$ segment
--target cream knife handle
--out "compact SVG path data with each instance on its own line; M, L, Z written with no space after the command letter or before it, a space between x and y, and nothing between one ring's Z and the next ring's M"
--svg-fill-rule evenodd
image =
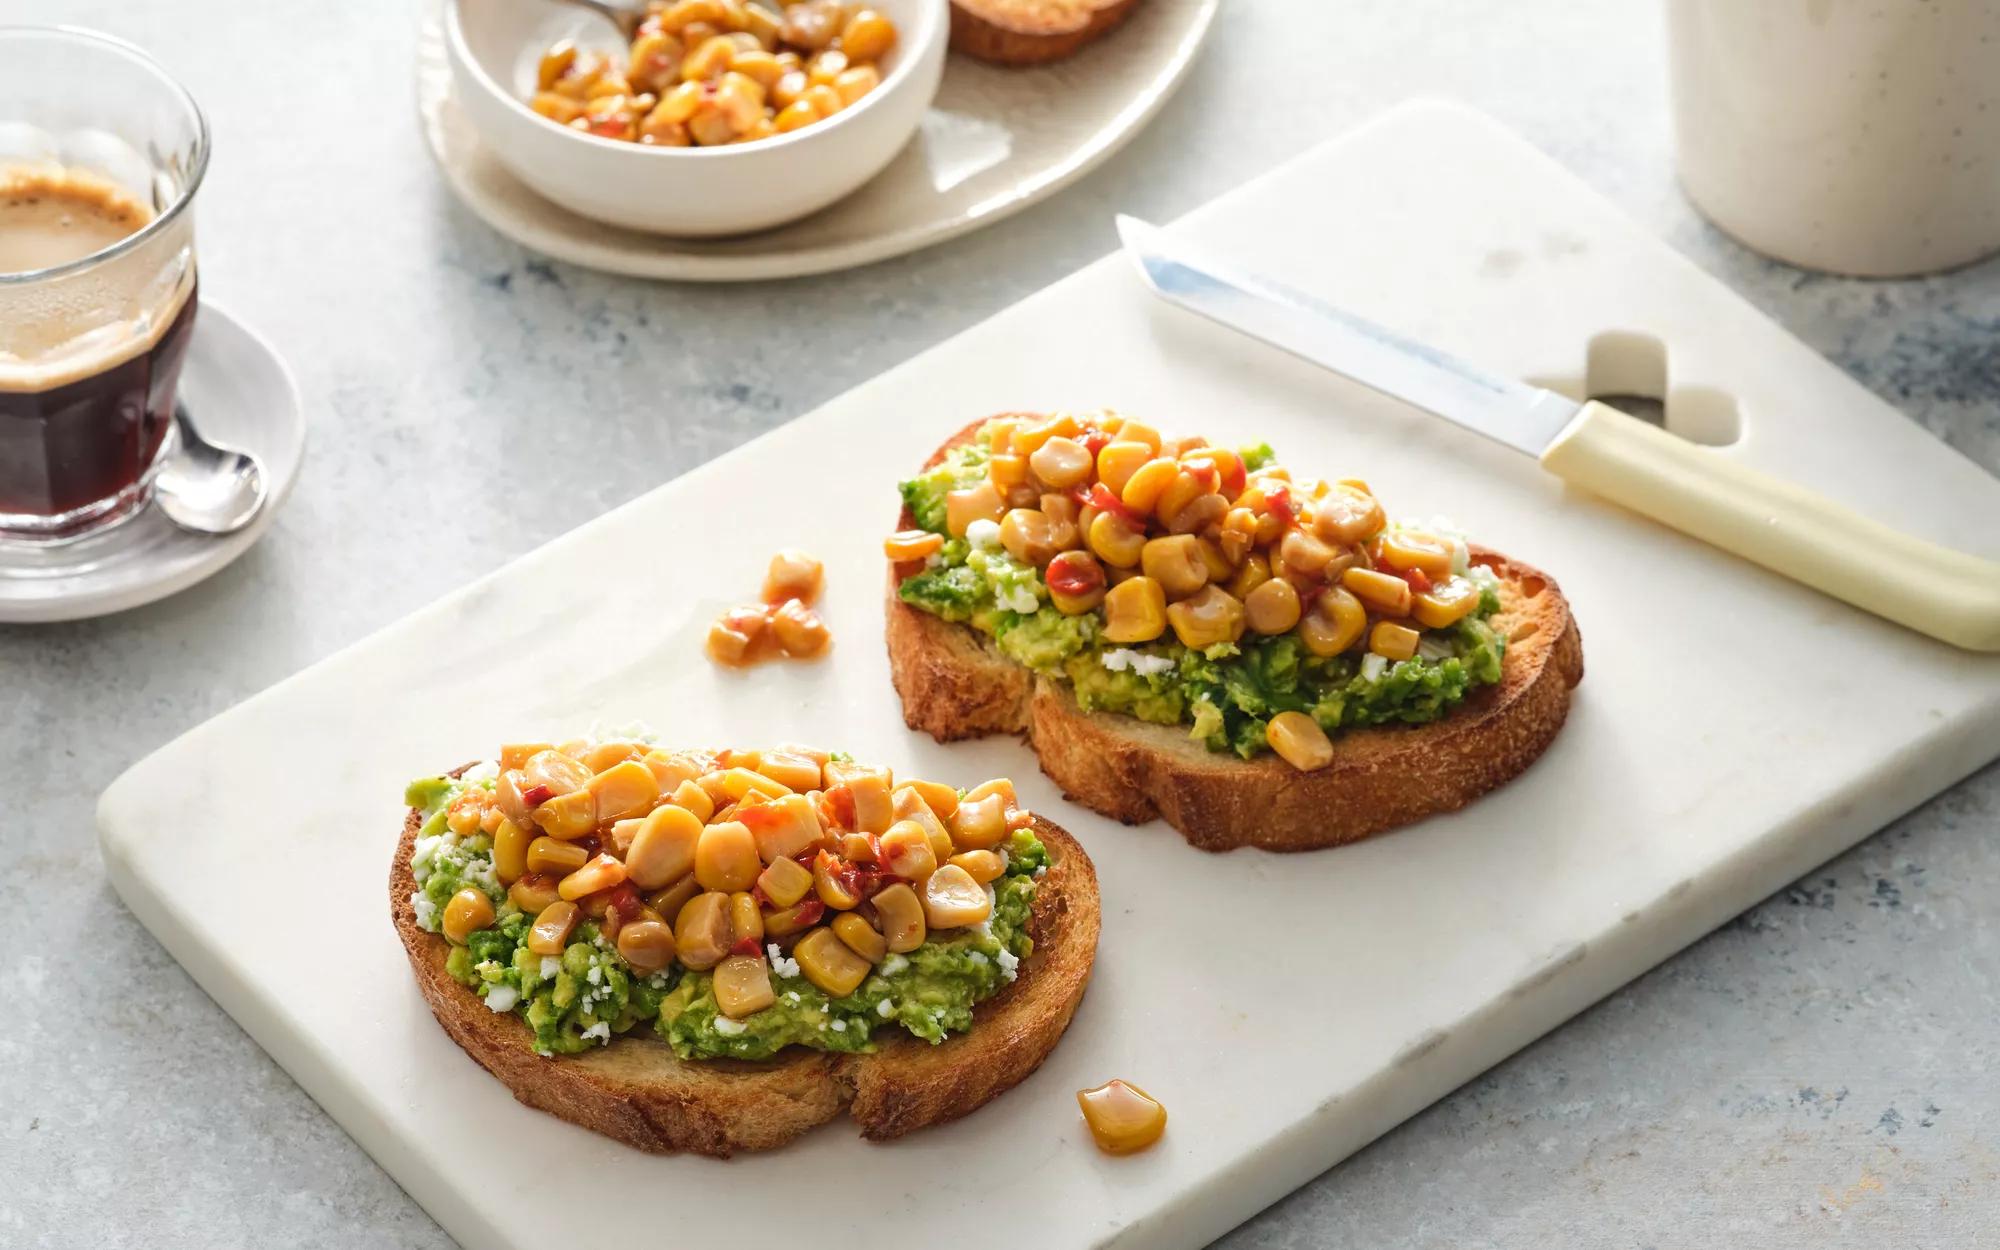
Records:
M1959 647L1977 651L2000 651L2000 564L1900 533L1804 488L1741 465L1725 456L1592 400L1541 454L1541 465L1559 477L1688 534L1863 609Z

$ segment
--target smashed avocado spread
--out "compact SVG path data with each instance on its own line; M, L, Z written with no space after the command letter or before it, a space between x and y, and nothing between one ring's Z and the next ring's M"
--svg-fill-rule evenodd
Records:
M1272 748L1303 769L1330 759L1327 735L1358 726L1425 723L1441 718L1479 686L1499 682L1506 640L1488 622L1500 605L1497 575L1472 561L1464 537L1442 519L1421 525L1389 522L1365 482L1295 482L1267 444L1230 451L1195 439L1167 440L1149 426L1114 414L1058 415L1036 425L1001 417L899 489L917 528L891 536L884 548L892 560L923 563L898 584L902 602L986 634L1004 656L1069 685L1081 707L1183 726L1208 748L1249 758Z
M450 940L445 970L496 1012L513 1012L526 1024L541 1055L575 1054L645 1024L684 1058L766 1059L792 1044L841 1053L872 1051L877 1029L894 1026L933 1043L971 1027L973 1008L1012 982L1034 946L1027 932L1032 900L1049 858L1003 780L963 792L932 783L893 784L891 773L801 751L669 753L638 737L618 741L508 746L498 762L410 783L405 798L421 815L409 866L417 887L408 900L417 924Z

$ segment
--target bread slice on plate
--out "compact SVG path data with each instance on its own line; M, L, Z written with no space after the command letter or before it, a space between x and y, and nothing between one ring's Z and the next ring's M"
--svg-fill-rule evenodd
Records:
M987 62L1017 66L1039 64L1066 57L1115 28L1136 8L1140 0L952 0L950 49Z
M392 918L421 993L445 1032L521 1102L644 1151L720 1156L781 1146L817 1126L849 1114L867 1139L884 1140L968 1114L1032 1074L1062 1038L1089 982L1099 932L1100 901L1093 865L1069 833L1039 816L1021 812L1018 820L1047 850L1048 862L1035 887L1026 928L1034 947L1004 989L974 1006L972 1028L933 1045L887 1022L877 1028L872 1053L837 1053L789 1045L768 1061L681 1057L644 1022L578 1054L538 1055L533 1033L518 1011L494 1009L446 970L454 944L420 922L412 903L420 888L411 867L424 812L414 806L407 815L388 877Z
M1489 569L1499 608L1486 621L1506 642L1497 681L1475 687L1459 704L1432 723L1349 728L1332 735L1330 762L1306 772L1268 752L1249 759L1195 742L1186 724L1155 724L1122 714L1082 710L1067 682L1039 674L1002 654L988 635L902 601L898 588L926 566L917 561L892 562L888 578L886 639L892 677L909 726L944 741L996 734L1021 734L1068 798L1126 824L1163 819L1195 846L1213 852L1245 847L1297 852L1337 845L1458 808L1520 774L1546 749L1562 725L1583 666L1579 629L1554 578L1522 562L1469 543L1465 555L1472 569ZM982 420L958 432L925 462L927 471L981 432ZM910 530L916 519L906 504L897 528ZM1004 414L1031 423L1041 414Z

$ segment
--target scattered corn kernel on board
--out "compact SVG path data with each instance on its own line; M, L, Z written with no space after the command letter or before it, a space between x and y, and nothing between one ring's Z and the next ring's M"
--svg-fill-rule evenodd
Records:
M1152 300L1113 256L772 434L649 494L226 713L134 767L102 799L102 846L116 888L198 981L455 1236L470 1247L538 1247L566 1240L584 1209L599 1240L640 1242L672 1208L680 1241L717 1240L754 1209L762 1240L799 1241L840 1229L875 1246L1016 1246L1197 1246L2000 751L2000 659L1959 652L1871 618L1560 485L1524 459ZM780 1153L718 1161L644 1156L517 1105L432 1024L383 910L383 885L406 778L478 757L502 739L636 720L689 744L802 740L966 783L1001 773L1088 845L1103 879L1104 931L1095 980L1068 1036L1039 1073L971 1118L877 1147L837 1122ZM1272 442L1291 464L1368 479L1397 513L1453 515L1479 538L1557 575L1583 626L1588 669L1566 731L1525 777L1460 813L1345 849L1294 857L1193 852L1165 826L1120 827L1063 804L1016 742L940 746L904 731L881 644L881 539L896 515L894 482L950 430L988 411L1108 405L1181 429ZM1679 420L1715 421L1714 391L1734 395L1744 437L1727 451L1929 537L2000 557L2000 487L1489 121L1448 105L1396 111L1191 215L1176 228L1201 243L1446 348L1538 379L1579 380L1593 335L1636 330L1667 341ZM702 658L704 630L778 547L801 543L827 559L831 660L723 673ZM1130 1159L1098 1155L1081 1127L1072 1093L1115 1076L1143 1085L1172 1113L1164 1142ZM735 517L690 564L586 604L537 594L545 573L613 566L706 515ZM309 981L273 934L300 906L353 918L356 947ZM544 1184L525 1188L493 1169L495 1140L533 1159ZM315 804L299 806L295 760L316 760Z

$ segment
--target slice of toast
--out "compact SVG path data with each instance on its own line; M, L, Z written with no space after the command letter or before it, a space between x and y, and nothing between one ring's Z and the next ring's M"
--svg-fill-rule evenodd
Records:
M1302 851L1338 845L1458 808L1521 773L1547 748L1566 718L1571 690L1583 677L1580 632L1554 579L1526 565L1475 545L1470 558L1499 575L1501 608L1490 620L1508 640L1500 682L1479 688L1441 720L1422 726L1385 726L1344 731L1333 738L1334 758L1327 767L1304 773L1270 754L1246 761L1231 753L1213 752L1189 737L1186 725L1156 725L1122 715L1080 710L1066 686L1008 660L982 634L903 603L896 594L901 581L921 569L919 561L893 565L889 573L886 637L892 676L908 725L943 741L1001 733L1024 734L1046 773L1074 801L1125 824L1163 818L1196 847L1215 852L1250 846L1277 851ZM978 433L984 419L968 426L933 452L926 469ZM906 506L896 528L916 524Z
M1135 9L1140 0L952 0L950 49L983 61L1015 66L1040 64L1066 57L1115 28Z
M532 1051L530 1029L512 1012L496 1012L444 970L449 942L417 925L409 900L416 887L409 864L421 815L410 810L388 875L391 912L421 993L447 1034L524 1103L642 1150L727 1157L736 1152L775 1148L847 1111L869 1139L884 1140L968 1114L1032 1074L1062 1037L1089 983L1100 927L1100 898L1093 865L1069 833L1036 815L1032 827L1051 857L1035 892L1028 929L1035 946L1012 984L974 1009L974 1028L934 1046L891 1025L878 1028L876 1053L834 1054L793 1046L770 1061L682 1060L645 1023L584 1055L544 1057Z

